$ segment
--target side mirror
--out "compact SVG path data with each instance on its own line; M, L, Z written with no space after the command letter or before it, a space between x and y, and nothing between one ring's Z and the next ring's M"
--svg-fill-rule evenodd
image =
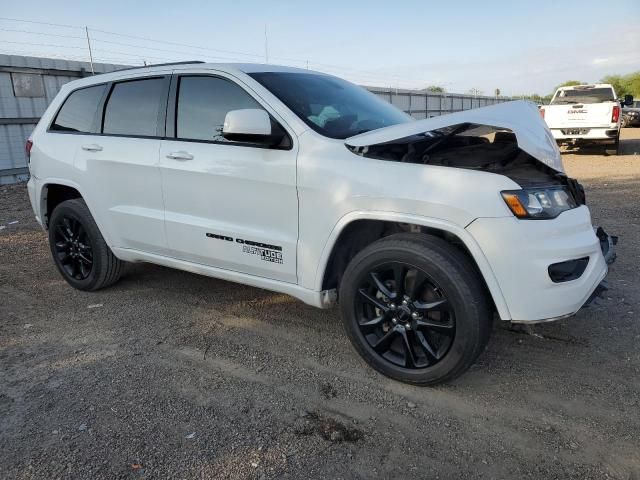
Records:
M282 135L273 135L272 130L271 120L267 111L260 109L242 109L230 111L226 114L222 132L223 137L228 140L242 142L275 145L282 139Z
M634 99L633 95L625 95L624 100L624 104L625 106L629 106L633 105Z

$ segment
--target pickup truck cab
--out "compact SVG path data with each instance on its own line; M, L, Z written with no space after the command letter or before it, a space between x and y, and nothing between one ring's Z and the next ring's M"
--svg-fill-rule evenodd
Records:
M612 84L593 84L561 87L557 89L549 105L543 107L539 110L556 140L560 143L578 145L590 143L600 143L606 145L607 153L619 153L619 139L621 124L621 107Z
M36 218L47 232L53 260L64 279L77 290L94 291L118 281L127 262L149 262L288 294L321 309L340 303L344 328L355 348L372 367L394 379L426 386L451 379L469 368L488 342L495 313L503 321L540 322L571 316L598 292L613 256L613 238L593 228L581 185L565 175L558 147L533 103L518 101L417 121L366 90L336 77L307 70L257 64L205 64L192 62L130 69L77 80L64 85L39 122L27 144L31 177L27 187Z

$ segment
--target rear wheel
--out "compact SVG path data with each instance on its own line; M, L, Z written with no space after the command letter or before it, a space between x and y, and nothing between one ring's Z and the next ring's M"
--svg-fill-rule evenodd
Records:
M615 140L613 144L607 144L605 147L605 154L608 155L619 155L620 151L620 142L619 135L618 135Z
M56 266L66 281L75 288L82 290L97 290L108 286L114 283L120 278L123 268L123 262L115 257L106 243L83 199L73 199L62 202L54 210L49 221L49 243Z
M453 379L468 369L482 351L490 335L492 317L484 287L476 272L465 255L448 243L436 237L418 234L400 234L387 237L372 244L359 253L347 267L340 286L340 301L344 327L352 343L365 360L374 368L387 376L404 382L422 385L431 385Z

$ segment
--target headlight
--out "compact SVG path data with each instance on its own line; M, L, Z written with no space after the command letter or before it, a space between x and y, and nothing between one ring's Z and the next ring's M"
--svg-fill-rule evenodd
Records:
M569 190L562 186L557 187L527 188L520 190L501 191L501 194L507 205L516 217L523 219L551 219L556 217L561 213L572 208L576 208L578 204Z

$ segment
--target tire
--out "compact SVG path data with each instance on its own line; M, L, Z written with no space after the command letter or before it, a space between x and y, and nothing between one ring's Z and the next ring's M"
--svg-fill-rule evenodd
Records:
M620 151L620 143L619 134L612 145L606 145L605 148L605 155L619 155Z
M80 199L73 199L62 202L54 210L49 221L49 243L54 262L65 280L76 289L87 291L94 291L109 286L118 281L123 271L124 263L115 257L102 236L84 200Z
M485 286L469 259L455 247L439 238L423 234L403 233L383 238L366 247L353 258L346 269L340 285L339 298L343 324L348 337L358 352L368 364L381 373L396 380L422 386L438 384L456 378L471 366L485 347L490 336L492 324L492 312ZM405 271L404 281L396 281L398 271ZM407 293L407 303L403 303L399 294Z

